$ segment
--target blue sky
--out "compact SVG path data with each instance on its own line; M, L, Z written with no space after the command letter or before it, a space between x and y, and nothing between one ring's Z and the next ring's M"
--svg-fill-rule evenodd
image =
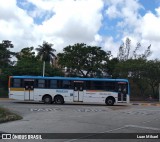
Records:
M0 8L0 33L1 31L0 39L1 41L5 39L11 40L15 46L14 50L19 51L23 48L29 46L34 46L35 48L43 42L44 40L54 44L54 48L59 52L61 52L65 46L79 42L83 42L90 45L95 45L100 46L106 51L110 50L115 57L118 51L119 46L124 42L127 37L131 38L133 49L138 41L143 44L141 51L145 50L146 47L151 44L151 48L153 52L151 58L159 58L160 50L160 41L158 40L160 37L160 32L159 28L160 20L160 0L12 0L9 4L2 0L0 0L1 3Z

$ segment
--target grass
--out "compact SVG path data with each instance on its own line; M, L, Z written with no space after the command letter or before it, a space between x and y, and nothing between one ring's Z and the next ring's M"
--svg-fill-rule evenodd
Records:
M14 113L9 111L8 109L1 107L0 108L0 123L2 123L12 121L18 120L22 119L22 117Z

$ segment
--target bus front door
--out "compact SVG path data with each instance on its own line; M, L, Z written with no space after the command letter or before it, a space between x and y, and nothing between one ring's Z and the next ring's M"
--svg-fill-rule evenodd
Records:
M32 80L27 80L25 81L24 82L24 90L25 88L24 95L24 100L34 100L34 81Z
M74 83L74 93L73 100L76 102L83 102L83 98L84 92L83 93L84 87L84 83L82 82L77 82L79 81L75 82Z
M127 94L128 92L127 87L127 83L125 82L121 82L123 83L118 83L118 101L124 102L122 101L126 102L127 100Z

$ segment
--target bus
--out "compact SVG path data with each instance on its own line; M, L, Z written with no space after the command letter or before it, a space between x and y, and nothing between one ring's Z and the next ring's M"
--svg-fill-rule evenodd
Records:
M9 90L9 98L18 100L29 101L36 101L43 102L47 104L55 103L57 104L61 104L72 102L94 103L103 103L107 105L113 105L116 103L129 103L130 99L130 90L129 83L127 79L120 79L98 78L87 78L65 77L53 77L31 76L11 76L10 75L8 84Z

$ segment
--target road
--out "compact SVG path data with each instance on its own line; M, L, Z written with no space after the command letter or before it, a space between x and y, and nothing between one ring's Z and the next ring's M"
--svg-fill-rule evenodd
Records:
M121 105L109 106L94 104L84 104L86 105L78 104L71 104L57 105L53 104L47 105L42 103L22 102L15 101L11 100L0 100L0 105L9 109L23 116L23 120L16 121L0 124L0 131L6 133L80 133L78 134L85 133L94 133L90 135L96 134L117 133L121 133L126 134L126 138L132 137L132 135L126 133L134 133L138 134L145 133L154 133L152 134L160 133L160 107L156 106L149 106L127 105ZM84 141L91 141L89 137L91 136L87 135L86 139L79 139L79 137L72 139L71 138L67 139L56 139L48 140L46 139L40 140L45 142L52 141L56 141L69 142L73 141L77 142ZM149 141L147 142L153 141L157 141L157 139L130 139L129 141ZM124 141L128 142L128 139L124 139L119 140L115 139L109 139L108 141ZM105 139L98 140L97 139L93 140L94 141L106 141ZM6 139L2 141L7 141Z

